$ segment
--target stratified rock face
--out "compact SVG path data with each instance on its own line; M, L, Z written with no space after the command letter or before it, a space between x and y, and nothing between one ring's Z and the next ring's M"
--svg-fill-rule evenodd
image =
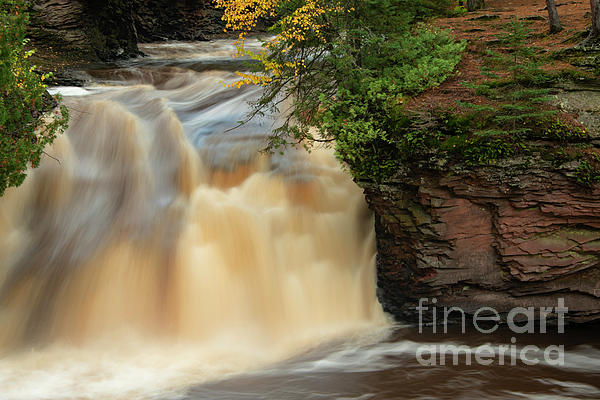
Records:
M37 0L32 3L30 13L31 17L29 31L29 35L33 37L36 42L46 43L66 53L76 53L83 58L97 58L96 54L89 40L84 28L84 24L85 14L82 2L75 0Z
M588 130L591 134L596 146L600 146L600 79L595 81L573 82L564 82L556 86L557 91L555 104L563 111L576 114L578 119ZM588 56L594 63L595 67L600 64L600 53L590 53L595 55Z
M458 307L471 314L481 307L492 307L503 314L515 307L555 307L559 298L564 298L570 320L582 322L600 318L600 190L582 187L572 178L576 165L564 165L560 171L542 160L507 160L498 165L468 169L464 166L455 166L442 171L416 170L407 171L395 181L384 184L361 182L369 204L375 215L378 252L378 295L385 309L401 320L414 320L418 318L416 307L420 298L428 298L430 310L435 297L439 307ZM579 115L579 119L590 129L592 144L599 138L600 92L595 86L581 87L571 85L558 91L557 98L561 107Z
M135 0L131 1L115 0L34 0L31 9L30 36L36 41L36 45L51 46L68 59L91 61L96 60L110 60L133 57L139 54L137 43L161 40L205 40L208 36L223 32L223 26L220 18L221 14L205 0Z
M470 313L481 307L488 306L505 313L515 306L556 306L556 298L563 297L573 320L582 321L600 317L600 190L584 190L562 174L541 169L528 169L520 173L511 173L511 167L499 168L457 175L449 173L442 176L424 176L417 182L407 182L383 185L363 184L368 201L376 215L379 297L385 309L401 319L414 319L419 298L436 298L439 306L457 306ZM523 166L513 165L514 171L523 170Z
M134 14L136 30L140 42L160 41L169 39L190 41L199 40L205 40L212 35L223 33L224 25L221 20L222 13L213 8L210 1L202 0L137 0L135 3Z
M100 59L105 60L130 57L139 54L137 47L137 40L131 2L90 0L34 0L30 11L31 19L29 34L35 41L37 45L53 47L55 51L62 54L66 59L91 61Z

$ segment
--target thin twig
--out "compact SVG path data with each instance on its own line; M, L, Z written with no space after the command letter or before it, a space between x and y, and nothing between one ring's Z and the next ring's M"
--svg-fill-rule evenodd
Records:
M44 151L42 151L42 153L58 162L59 165L62 165L60 161L60 160L49 154Z

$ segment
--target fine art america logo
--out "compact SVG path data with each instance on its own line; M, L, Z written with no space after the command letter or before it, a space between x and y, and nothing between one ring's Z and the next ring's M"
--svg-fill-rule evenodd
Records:
M551 345L541 348L535 345L517 346L517 339L513 336L510 340L511 344L500 345L484 344L477 347L448 343L430 344L423 344L418 347L416 353L416 359L422 366L451 365L470 365L474 363L481 365L515 365L519 362L525 365L535 365L541 363L554 366L564 366L564 345ZM542 334L549 333L547 322L549 315L556 319L556 326L551 326L552 330L560 334L564 333L565 317L568 311L563 298L559 298L556 307L516 307L511 309L506 316L506 323L511 332L518 334L530 333ZM441 307L436 307L437 299L421 298L416 309L419 315L419 333L423 333L424 315L431 321L431 333L438 333L439 323L443 326L443 333L447 333L449 318L456 318L457 313L461 314L462 328L462 334L466 333L466 313L459 307L443 307L443 312L439 313ZM499 312L491 307L482 307L473 312L472 323L476 331L483 334L492 334L499 328L501 320Z

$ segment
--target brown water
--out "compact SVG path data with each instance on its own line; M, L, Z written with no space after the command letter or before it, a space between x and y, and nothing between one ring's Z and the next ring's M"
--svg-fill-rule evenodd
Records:
M257 95L257 88L227 89L223 85L234 80L230 41L195 44L175 43L145 46L150 57L114 67L88 71L94 83L85 89L61 88L72 115L69 131L48 150L48 155L21 188L9 190L0 203L0 399L313 399L600 398L600 342L592 329L567 328L567 334L518 337L517 345L564 345L564 364L527 366L517 359L515 365L468 365L422 366L414 355L424 344L455 343L469 346L510 344L510 331L492 335L420 333L413 327L391 325L375 299L373 222L360 191L335 160L330 150L319 149L310 154L292 149L273 156L259 152L276 118L262 118L229 133L247 110L246 102Z

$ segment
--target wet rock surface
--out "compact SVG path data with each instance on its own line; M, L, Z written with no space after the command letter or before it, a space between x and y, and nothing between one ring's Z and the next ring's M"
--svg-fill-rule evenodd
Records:
M549 296L565 297L571 318L582 321L600 317L600 190L583 190L562 174L542 169L533 169L517 172L520 168L516 165L514 169L497 167L491 171L423 177L418 181L381 185L363 184L370 206L375 212L378 247L378 268L379 296L386 309L397 317L412 319L420 297L437 298L439 306L461 306L464 310L474 312L478 307L489 306L506 313L515 306L545 306Z
M360 182L375 217L378 252L378 295L386 310L402 321L418 319L416 307L420 298L436 298L438 307L461 307L466 313L474 313L479 307L493 307L505 318L508 311L515 307L538 307L555 305L558 298L564 297L571 321L586 322L600 318L600 187L585 188L572 179L578 165L568 164L556 168L539 158L506 160L490 166L474 168L457 165L440 170L408 170L400 174L395 181L386 183ZM576 115L589 130L592 143L596 141L600 132L600 93L596 85L571 84L558 89L557 98L560 107Z

